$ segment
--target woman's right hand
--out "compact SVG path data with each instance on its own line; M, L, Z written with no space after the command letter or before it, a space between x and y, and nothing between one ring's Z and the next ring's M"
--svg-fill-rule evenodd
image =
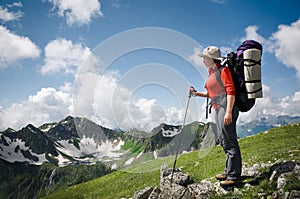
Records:
M190 95L194 96L195 97L197 96L202 97L207 97L207 93L205 92L199 92L194 89L194 87L190 86L189 89Z
M196 92L197 92L193 86L190 86L189 88L189 92L191 96L195 97L196 96Z

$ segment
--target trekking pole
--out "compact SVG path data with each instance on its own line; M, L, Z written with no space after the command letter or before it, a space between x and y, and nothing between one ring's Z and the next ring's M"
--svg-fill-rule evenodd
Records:
M179 135L179 141L177 147L175 158L172 171L170 185L172 189L173 176L176 164L179 151L182 135L185 122L188 110L190 99L192 95L193 90L189 89L188 98L186 106L185 113L183 119L182 126L180 130L181 131ZM194 87L189 87L192 88Z

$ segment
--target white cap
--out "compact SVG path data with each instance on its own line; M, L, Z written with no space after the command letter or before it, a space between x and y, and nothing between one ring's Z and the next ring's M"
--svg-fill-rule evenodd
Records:
M221 54L220 49L215 46L210 46L206 48L205 48L203 52L204 53L199 54L199 56L205 58L203 57L208 57L213 59L222 60L224 59L221 56Z

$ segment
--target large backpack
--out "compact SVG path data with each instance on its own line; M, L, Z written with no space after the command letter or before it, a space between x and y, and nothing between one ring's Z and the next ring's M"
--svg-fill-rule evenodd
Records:
M262 53L263 49L261 44L254 40L246 40L238 47L236 52L230 52L221 64L230 68L236 92L236 97L235 102L241 112L247 112L253 107L255 103L255 99L263 97L262 89L261 74L261 61Z

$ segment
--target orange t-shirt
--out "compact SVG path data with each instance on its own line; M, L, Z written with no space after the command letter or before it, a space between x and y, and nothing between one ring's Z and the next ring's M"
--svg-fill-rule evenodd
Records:
M216 73L217 73L219 69L217 69L222 65L218 64L217 67L218 68L211 69L209 69L209 75L206 81L205 88L207 89L209 98L213 99L214 98L219 95L223 93L227 95L235 95L235 90L234 85L231 74L230 69L227 67L223 67L220 72L221 82L222 80L223 85L220 85L219 81L217 80Z

